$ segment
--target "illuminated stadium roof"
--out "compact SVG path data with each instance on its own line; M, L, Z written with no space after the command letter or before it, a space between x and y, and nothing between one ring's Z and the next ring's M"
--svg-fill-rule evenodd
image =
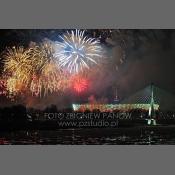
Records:
M94 111L92 110L97 110L97 109L101 111L102 112L111 112L115 110L119 110L126 111L136 109L149 110L150 106L150 104L73 104L73 107L74 111L79 111L83 112L87 110ZM157 110L158 110L159 106L158 104L154 104L154 109Z

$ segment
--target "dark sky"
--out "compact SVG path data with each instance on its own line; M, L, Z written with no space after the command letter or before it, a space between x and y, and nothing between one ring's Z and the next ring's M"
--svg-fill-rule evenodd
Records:
M175 80L174 76L175 56L175 30L147 30L111 30L88 30L86 31L87 35L98 38L100 37L101 42L108 55L107 64L103 68L98 75L98 80L93 78L93 85L89 93L79 97L72 96L69 98L65 96L57 98L53 95L41 100L32 99L28 100L31 104L46 105L52 103L70 103L77 100L77 98L84 100L90 95L93 94L97 98L105 97L111 100L115 95L115 90L117 87L120 98L124 98L138 90L148 85L152 82L157 86L173 93L175 93ZM20 45L28 46L31 41L38 42L42 41L45 37L51 40L57 40L59 35L66 31L64 30L0 30L0 48L1 54L7 46Z
M144 30L149 37L143 36L141 33L137 42L134 47L129 47L130 46L128 43L128 50L125 63L120 67L119 74L119 85L124 92L126 96L132 92L136 91L136 90L145 86L152 82L156 85L171 92L175 92L175 80L174 76L175 54L175 34L174 30L154 30L152 31L148 30ZM134 36L133 40L137 40Z

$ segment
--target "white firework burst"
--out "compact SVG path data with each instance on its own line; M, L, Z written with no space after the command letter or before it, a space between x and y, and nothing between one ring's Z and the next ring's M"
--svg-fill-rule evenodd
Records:
M100 41L94 38L90 38L86 36L85 35L85 31L75 30L74 32L73 30L70 32L68 32L62 36L59 37L62 39L62 42L56 42L55 49L55 56L57 63L61 68L65 68L66 69L71 73L77 73L85 69L89 69L92 65L97 64L98 64L98 60L102 57L102 48L100 44Z

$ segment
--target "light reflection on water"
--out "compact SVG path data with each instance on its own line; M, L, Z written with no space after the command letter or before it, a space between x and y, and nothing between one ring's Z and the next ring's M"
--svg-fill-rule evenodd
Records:
M163 130L159 128L160 129L131 128L125 128L121 129L117 128L113 129L105 128L101 128L97 129L93 128L89 129L84 128L82 129L70 129L48 130L44 130L26 131L0 132L0 144L23 145L27 144L28 145L38 144L41 145L53 145L57 144L74 145L111 145L148 145L171 144L175 145L175 128L168 129L164 128Z

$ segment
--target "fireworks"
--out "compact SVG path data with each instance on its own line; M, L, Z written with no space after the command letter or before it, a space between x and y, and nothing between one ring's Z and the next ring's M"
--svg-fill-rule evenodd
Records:
M62 42L57 42L56 45L56 50L55 56L57 60L58 65L63 68L65 68L71 73L78 73L84 69L84 68L89 69L91 65L96 64L98 64L98 59L102 57L102 48L99 41L93 38L88 38L87 36L83 36L85 31L76 30L75 32L71 30L71 33L67 32L68 33L62 36L64 37L60 36L61 40L62 38Z
M30 78L32 74L33 70L31 55L31 53L32 49L24 49L24 47L14 47L12 48L7 48L6 52L4 56L4 70L3 72L5 77L6 85L6 96L12 100L13 100L16 95L21 94L22 94L23 90L27 87L30 82Z
M46 40L44 41L38 45L34 44L31 48L32 62L32 63L34 67L34 71L38 73L42 72L42 68L43 70L49 63L54 62L54 45L50 40Z
M20 48L13 47L12 49L8 48L6 54L5 53L4 66L4 72L10 74L14 77L19 81L19 80L27 85L29 82L29 78L32 73L33 68L32 64L31 53L31 49L25 49L22 47L18 47Z
M38 96L45 96L49 94L47 93L59 92L63 92L66 87L66 83L67 83L66 75L60 67L56 66L55 62L53 61L55 60L54 53L54 45L51 41L47 40L46 40L38 46L35 46L33 50L34 54L33 59L34 61L33 66L35 67L34 71L35 70L32 76L32 82L31 80L30 91L31 89L33 95Z
M7 84L6 79L2 78L0 80L0 95L6 95L7 93Z
M4 64L4 73L6 74L10 74L10 75L7 79L7 87L9 94L13 94L16 95L20 93L24 88L29 89L32 93L33 95L38 96L46 96L50 91L50 93L63 91L66 85L65 86L66 82L62 80L67 76L63 75L63 71L56 66L55 65L53 61L54 61L53 54L54 52L51 43L45 42L43 42L43 43L39 45L35 45L29 48L25 49L23 47L19 47L19 48L14 47L11 49L7 49L7 51L5 55Z
M15 80L13 83L13 78L9 78L11 77L4 75L6 76L2 76L0 80L0 96L5 96L13 101L15 98L15 92L14 90L17 84Z
M67 81L66 80L66 75L60 70L52 63L48 63L50 64L45 65L40 74L38 75L33 75L31 84L30 86L30 90L31 90L33 95L38 96L44 96L48 95L49 91L51 93L56 92L60 92L65 91L63 90L67 87L66 85Z
M60 93L64 92L68 88L73 88L76 92L80 93L86 90L89 86L89 81L88 74L91 75L90 71L86 71L89 69L93 70L94 68L99 66L102 62L102 56L104 57L101 45L99 40L85 36L85 31L75 30L67 33L59 37L63 40L59 42L54 42L50 40L46 39L40 43L31 42L29 47L24 48L23 46L17 47L7 48L3 57L3 65L4 63L3 72L3 78L0 82L0 95L4 95L12 99L16 96L26 94L31 95L38 97L43 97L48 95L52 93Z
M80 93L84 91L88 88L88 80L85 78L81 76L77 76L77 75L73 77L72 78L72 83L71 83L73 87L73 88L76 92Z

